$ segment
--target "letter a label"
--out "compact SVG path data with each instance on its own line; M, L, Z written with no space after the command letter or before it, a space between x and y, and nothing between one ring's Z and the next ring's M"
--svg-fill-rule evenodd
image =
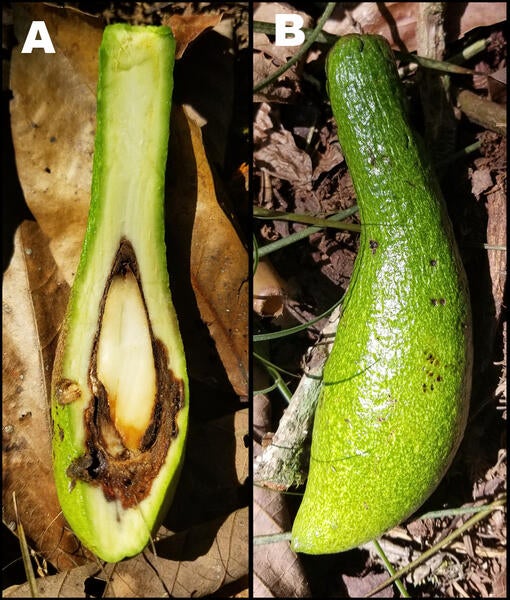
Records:
M32 21L31 25L23 46L21 53L32 53L33 48L42 48L45 53L55 53L55 50L44 21Z

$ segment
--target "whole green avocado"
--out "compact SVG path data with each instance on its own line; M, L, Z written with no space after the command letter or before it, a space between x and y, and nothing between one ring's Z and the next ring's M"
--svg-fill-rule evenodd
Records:
M414 513L438 485L450 465L462 439L469 408L472 371L472 327L468 285L440 189L421 144L410 125L406 111L405 100L391 48L382 36L357 34L341 37L329 54L326 68L330 99L340 142L356 190L362 226L359 250L333 348L325 366L322 390L314 421L309 474L305 493L293 526L291 546L297 553L322 554L346 551L378 537Z

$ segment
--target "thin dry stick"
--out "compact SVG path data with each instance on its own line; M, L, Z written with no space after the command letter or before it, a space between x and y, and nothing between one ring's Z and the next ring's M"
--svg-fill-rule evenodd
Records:
M417 559L408 564L406 567L398 571L384 582L370 591L365 597L373 596L391 584L397 579L411 571L416 567L426 561L439 550L448 545L477 523L482 520L493 511L505 505L506 501L506 495L488 505L486 509L477 514L472 517L456 530L447 536L433 547L426 551Z
M507 125L506 106L489 100L470 91L461 89L456 91L456 99L458 107L467 117L471 121L479 125L495 132L505 137L507 133Z
M27 542L23 527L18 512L15 492L12 493L17 525L17 532L20 544L21 551L25 572L29 585L32 597L36 598L40 597L32 564L30 558Z
M347 230L357 232L361 232L361 226L358 224L343 222L337 222L331 219L327 219L305 214L288 213L267 209L260 207L254 207L253 214L256 218L289 221L309 224L315 227L336 228L334 229Z

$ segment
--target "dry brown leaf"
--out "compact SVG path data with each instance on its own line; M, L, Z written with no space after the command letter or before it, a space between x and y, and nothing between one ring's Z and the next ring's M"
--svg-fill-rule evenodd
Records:
M342 575L342 581L347 589L349 598L361 598L365 597L367 593L388 578L388 574L384 572L382 573L369 573L364 576L354 576ZM378 598L392 598L395 596L392 585L388 587L378 593Z
M316 182L322 174L328 172L338 165L341 164L344 159L338 140L332 136L327 128L323 128L320 134L322 144L326 149L318 155L318 160L313 172L312 178Z
M85 597L84 581L95 574L99 570L97 564L93 563L88 564L75 568L71 573L65 572L43 578L37 579L37 589L40 597L45 598L76 598ZM33 597L28 583L25 584L12 586L2 591L2 596L6 598L14 598L19 597L24 598Z
M68 529L61 513L54 485L51 464L51 444L48 402L48 389L53 361L53 357L61 319L67 303L69 288L58 270L48 247L48 241L36 223L25 221L16 232L14 255L3 280L3 359L2 363L3 389L2 419L3 425L2 483L3 518L7 525L16 521L11 493L15 492L19 518L32 547L60 569L70 568L83 562L83 553L75 537Z
M248 474L248 453L243 439L248 431L248 410L244 409L232 415L204 423L193 423L190 427L186 461L176 497L165 526L161 527L155 540L155 556L151 546L143 554L116 565L107 565L102 572L96 565L76 568L62 576L58 575L38 580L41 597L84 597L83 580L95 572L99 578L110 583L105 593L105 597L160 597L165 593L175 597L206 596L214 593L223 586L246 577L248 573L248 509L234 503L234 491L240 489ZM28 587L23 585L4 592L6 596L15 597L27 592ZM174 534L169 528L175 520L182 530Z
M221 208L216 197L215 185L202 142L200 129L189 119L189 126L198 173L197 202L193 229L191 253L191 280L202 319L208 326L233 387L237 394L247 397L248 391L248 309L249 305L248 266L248 254L232 224Z
M180 239L176 263L189 270L194 293L201 317L208 327L231 384L238 395L247 396L248 389L248 254L235 229L218 202L213 177L203 147L200 129L192 119L186 116L183 110L176 107L172 114L172 133L170 143L170 161L179 160L179 166L170 175L168 195L172 204L172 229ZM182 248L188 251L182 255Z
M253 551L253 587L254 597L278 597L285 598L310 596L307 580L299 558L291 549L288 540L274 543L255 545ZM253 511L254 535L265 535L290 531L291 521L282 494L255 486L253 501L254 506Z
M285 130L280 123L274 123L270 105L263 102L257 112L254 127L254 160L258 169L263 169L273 176L304 187L310 186L312 175L312 164L310 155L298 148L291 132Z
M81 249L89 206L96 103L97 53L102 33L102 26L76 13L36 4L15 4L14 23L17 40L24 40L32 20L44 20L55 47L55 55L36 50L30 54L21 54L19 45L13 50L11 68L11 87L13 94L11 105L11 124L18 174L27 204L41 228L50 240L50 249L69 285L73 280Z
M284 598L297 597L310 597L310 591L299 557L291 550L288 540L274 543L262 544L253 546L253 593L255 598L280 597ZM290 531L291 527L291 518L282 494L261 487L255 486L253 490L253 532L255 536L279 533ZM268 401L264 396L258 394L255 399L254 412L254 422L259 438L269 433L271 428L271 413ZM260 444L254 443L254 457L263 452Z
M248 410L240 410L235 413L234 420L234 429L236 441L236 455L235 462L238 481L242 484L248 480L250 470L249 465L249 461L250 457L247 449L249 445L249 423L250 419Z
M343 35L361 30L365 33L374 33L382 35L387 38L395 49L411 52L416 50L416 27L418 7L419 3L413 2L389 2L383 3L364 2L360 3L341 3L326 24L323 30L335 35ZM506 3L498 2L472 2L470 3L448 3L446 18L447 41L457 40L467 32L476 27L491 25L506 20Z
M299 50L299 46L277 46L269 40L267 35L256 32L253 36L253 46L255 51L253 59L253 80L255 85L270 76L275 70L284 64ZM300 64L298 63L286 71L282 78L255 94L253 99L256 103L262 101L275 102L288 102L295 96L300 87ZM258 2L254 8L253 20L271 23L275 23L275 14L293 13L298 14L303 18L304 27L311 27L312 19L307 14L286 3Z
M162 575L167 587L173 596L181 597L208 596L227 584L242 578L248 574L248 524L249 512L247 507L231 513L229 515L201 525L179 534L175 534L159 544L160 550L174 557L173 562L159 560L158 570ZM211 536L207 533L211 528L215 533L214 541L209 548L203 548L203 541ZM189 556L189 548L202 548L204 553L199 556Z
M175 14L169 15L165 13L162 17L162 24L170 26L176 39L176 59L181 58L185 51L188 45L207 29L211 27L215 27L221 20L223 14L219 13L194 14L188 15L179 15Z
M224 586L242 579L246 576L248 567L247 554L248 508L231 513L227 518L203 524L186 532L170 536L165 541L165 552L175 555L175 559L170 561L147 552L132 559L115 565L108 565L102 570L95 564L85 565L70 572L38 579L37 584L40 597L55 598L67 598L90 597L85 591L84 580L94 575L101 582L109 582L102 597L150 598L155 597L200 597L209 596ZM201 546L202 538L209 538L211 529L215 531L215 543L201 555L192 560L185 560L187 548ZM3 597L30 597L30 590L27 583L3 591Z
M266 257L259 261L255 272L253 276L252 293L253 298L252 307L255 313L265 317L280 317L283 313L286 298L288 291L288 285L280 276L269 259Z

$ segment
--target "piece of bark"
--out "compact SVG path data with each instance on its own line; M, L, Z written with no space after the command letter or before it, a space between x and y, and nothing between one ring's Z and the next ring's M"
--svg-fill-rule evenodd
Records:
M458 90L456 97L457 105L470 121L506 137L507 126L506 125L506 106L491 101L468 90Z
M450 79L449 75L426 69L421 69L419 74L420 94L424 113L426 142L436 162L448 157L454 149L457 123L455 117L451 100ZM446 12L446 2L419 2L418 6L417 21L417 55L437 60L443 60L446 46L445 16Z
M310 350L306 370L286 410L281 419L277 430L270 443L256 459L254 465L254 482L259 485L282 491L303 484L307 477L309 457L309 444L315 410L319 395L322 381L322 369L331 349L338 322L339 310L337 309L324 329L318 343Z
M492 295L494 300L495 320L498 323L501 315L504 298L504 292L506 281L507 260L506 251L501 249L505 246L506 236L507 208L506 197L506 175L503 173L496 175L497 183L487 195L487 206L488 214L487 235L489 268L492 282Z

